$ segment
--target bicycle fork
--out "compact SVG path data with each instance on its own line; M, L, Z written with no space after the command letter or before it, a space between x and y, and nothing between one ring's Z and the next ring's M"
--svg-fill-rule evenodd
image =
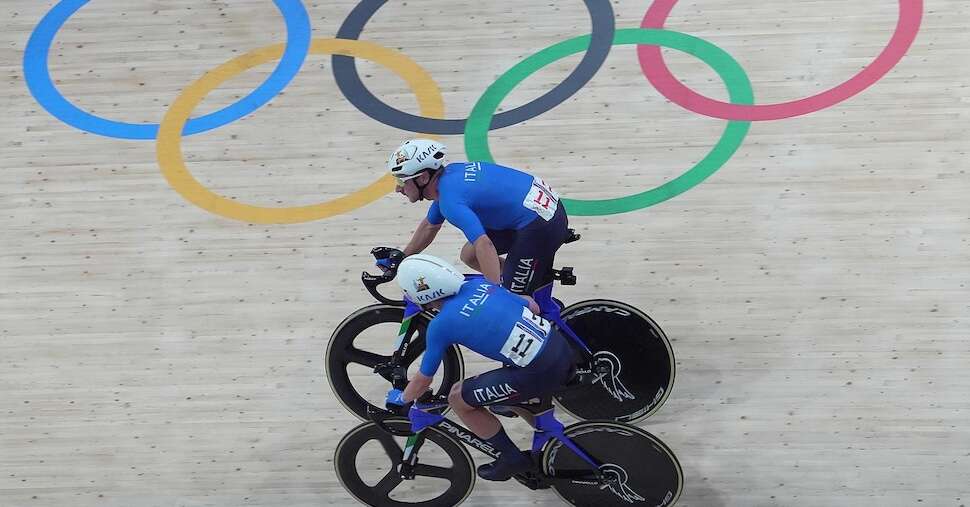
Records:
M390 361L375 365L374 372L378 374L391 383L393 388L404 390L408 382L406 367L401 364L403 359L406 355L412 333L411 325L415 316L422 312L420 307L408 301L406 306L405 311L399 330L397 339L394 350Z
M424 440L419 433L415 433L407 438L401 464L398 471L402 479L407 480L411 480L415 479L415 467L418 461L417 456L417 452Z

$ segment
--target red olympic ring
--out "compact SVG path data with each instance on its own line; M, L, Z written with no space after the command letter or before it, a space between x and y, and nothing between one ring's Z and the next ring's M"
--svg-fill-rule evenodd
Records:
M643 74L659 92L668 99L686 109L699 114L723 119L757 121L782 119L803 115L821 110L843 101L861 92L877 82L902 59L915 39L920 27L923 10L923 0L899 0L899 18L894 34L886 46L874 61L853 77L838 86L810 97L781 103L754 105L734 104L710 99L688 88L674 76L664 62L660 46L641 45L637 47L638 57ZM647 11L641 24L642 28L662 28L678 0L656 0Z

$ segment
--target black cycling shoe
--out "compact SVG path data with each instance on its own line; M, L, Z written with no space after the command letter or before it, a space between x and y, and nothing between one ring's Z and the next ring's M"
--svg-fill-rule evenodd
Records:
M500 458L491 463L480 465L477 469L477 475L484 480L495 481L506 481L515 475L529 470L533 465L528 453L524 452L520 452L519 457L507 459Z

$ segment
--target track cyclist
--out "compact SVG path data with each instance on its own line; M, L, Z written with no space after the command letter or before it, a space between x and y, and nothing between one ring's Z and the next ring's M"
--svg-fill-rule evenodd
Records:
M448 347L458 343L486 357L502 362L502 367L456 383L449 394L449 406L471 430L500 453L496 461L478 467L478 475L486 480L503 481L531 468L531 461L512 441L497 418L484 407L498 403L511 404L523 402L546 395L563 388L573 374L575 357L568 342L550 323L535 314L538 310L531 298L517 295L480 277L468 280L445 261L429 255L417 254L404 258L397 271L397 281L410 301L440 310L427 328L426 349L419 369L403 391L392 389L387 396L387 406L403 407L422 395L428 389Z
M441 142L425 139L413 139L405 142L389 157L387 168L397 180L397 191L406 196L411 203L423 200L433 201L425 217L419 224L403 252L405 256L420 253L432 243L445 220L460 228L468 242L461 248L460 257L464 264L480 272L491 282L499 284L517 294L531 294L547 280L557 251L567 238L568 218L564 207L557 194L539 178L514 169L486 162L445 162L446 148ZM390 268L399 260L386 259L383 266Z

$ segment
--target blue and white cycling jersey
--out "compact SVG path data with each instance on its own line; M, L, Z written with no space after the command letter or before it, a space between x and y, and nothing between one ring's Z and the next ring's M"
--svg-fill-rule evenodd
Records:
M503 288L481 279L474 279L464 283L458 293L445 302L428 327L426 341L427 345L419 371L426 376L433 377L440 364L445 350L453 344L460 344L484 356L506 364L524 367L533 361L542 351L551 330L551 324L530 311L525 300Z
M473 242L485 233L485 229L496 230L520 230L541 216L544 220L551 220L559 204L559 196L540 179L518 170L486 162L448 163L438 183L439 198L428 209L427 220L434 225L441 224L446 219L461 230L469 242Z

